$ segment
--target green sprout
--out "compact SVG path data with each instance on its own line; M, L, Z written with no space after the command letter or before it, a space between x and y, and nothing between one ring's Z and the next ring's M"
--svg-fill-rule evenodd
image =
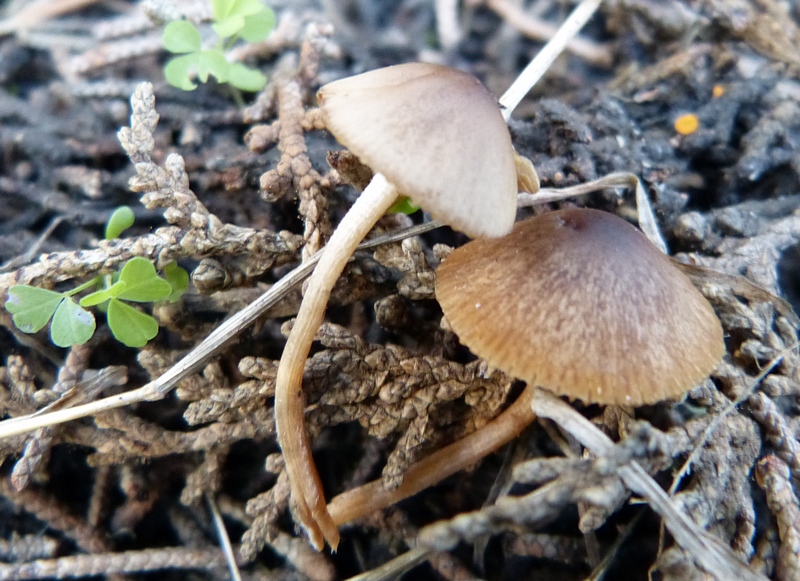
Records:
M213 49L202 49L201 32L190 22L183 20L168 23L163 34L164 47L170 52L180 55L169 60L164 69L165 78L173 86L188 91L196 88L195 77L205 84L212 75L221 83L227 83L243 91L254 92L263 88L268 80L260 71L240 63L231 63L226 58L224 52L240 39L250 42L260 42L269 35L276 23L274 12L259 0L212 0L214 21L212 28L220 38Z
M15 285L9 289L5 308L10 313L17 328L24 333L36 333L50 323L50 336L53 343L61 348L82 344L90 339L96 328L95 316L85 308L94 307L105 313L108 325L115 338L128 347L142 347L158 333L158 323L151 315L141 312L127 303L153 303L163 301L176 302L188 288L189 274L175 263L168 264L164 270L164 277L159 276L152 262L142 257L134 257L125 263L120 271L96 277L68 291L58 292L27 285ZM129 207L120 207L113 213L106 227L106 239L114 239L133 224L133 213ZM72 297L87 290L93 290L77 302Z
M399 196L396 202L388 209L387 213L402 213L408 215L413 214L420 210L420 206L418 206L411 201L411 199L405 196Z

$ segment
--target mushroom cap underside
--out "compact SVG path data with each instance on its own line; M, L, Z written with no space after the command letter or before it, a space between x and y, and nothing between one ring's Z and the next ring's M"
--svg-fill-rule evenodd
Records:
M329 83L318 91L318 100L326 128L344 145L374 171L383 174L396 189L437 218L472 237L492 237L505 235L511 230L516 216L517 180L513 149L509 133L496 100L478 80L469 74L442 66L422 63L410 63L380 69Z
M614 215L594 210L573 208L552 212L520 222L506 238L474 241L452 252L437 270L436 295L453 330L474 353L515 377L587 403L641 405L682 395L709 375L725 352L721 325L711 307L689 280L634 227Z

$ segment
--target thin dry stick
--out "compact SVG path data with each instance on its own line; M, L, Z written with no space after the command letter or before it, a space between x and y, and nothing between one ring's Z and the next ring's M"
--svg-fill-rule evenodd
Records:
M425 561L431 552L429 549L419 548L415 548L404 553L376 568L350 578L345 581L381 581L398 578L403 574Z
M671 496L675 494L683 479L689 472L692 466L699 456L707 441L725 417L751 396L757 387L763 380L783 359L786 355L799 347L800 343L796 343L781 351L776 357L772 359L752 381L750 385L743 391L737 399L733 401L720 413L709 424L700 436L698 440L693 443L694 448L674 477L673 482L668 491Z
M527 37L542 42L547 41L557 33L557 27L549 23L530 16L518 3L507 0L486 0L485 4L503 18L507 23ZM602 67L610 67L614 56L607 46L600 45L580 37L576 37L568 41L566 47L568 51L594 65Z
M25 8L3 20L0 20L0 36L9 33L22 31L46 20L60 16L67 13L79 10L87 6L98 2L98 0L41 0L38 2L29 3Z
M436 26L439 41L441 46L446 50L452 50L459 42L461 35L458 19L458 0L435 0Z
M222 550L226 560L231 577L231 581L242 581L241 573L239 569L231 542L221 514L215 500L210 494L206 494L206 500L211 512Z
M557 32L520 74L499 100L503 113L504 118L508 120L514 110L525 96L563 51L569 43L597 10L602 0L584 0L573 11L567 19L559 28Z
M701 529L686 515L677 508L672 500L638 463L633 462L629 465L621 467L618 471L620 477L628 488L645 498L653 509L660 515L678 545L690 554L701 568L721 581L733 579L752 581L767 581L765 577L753 571L740 561L731 549ZM532 403L533 412L540 416L553 420L597 456L608 454L613 450L614 443L600 430L571 407L549 392L538 389Z
M668 254L667 246L660 232L649 200L639 178L634 174L623 172L609 174L593 181L561 189L541 188L537 194L520 193L518 197L518 206L520 207L557 201L607 188L621 187L634 189L639 226L651 242L664 253Z

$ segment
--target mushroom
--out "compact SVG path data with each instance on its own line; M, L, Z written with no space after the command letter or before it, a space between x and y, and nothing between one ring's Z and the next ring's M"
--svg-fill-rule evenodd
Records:
M510 235L498 239L473 241L452 252L437 269L436 294L448 322L465 345L496 368L528 382L526 389L508 409L482 428L408 467L401 487L384 491L380 479L340 494L328 505L334 519L339 525L390 506L471 465L517 436L535 417L530 405L537 386L590 403L638 405L678 396L704 379L715 367L725 351L722 328L710 305L680 270L640 232L619 217L595 210L572 208L545 214L517 223Z
M464 344L492 365L527 382L588 403L642 405L681 395L708 376L725 352L722 327L710 305L683 274L634 227L618 217L598 210L570 208L541 215L518 223L509 236L495 240L476 240L452 252L437 270L436 295L448 322Z
M276 381L275 414L278 439L283 451L298 519L316 548L321 549L325 540L335 549L339 538L338 531L328 512L321 483L312 459L304 425L304 408L301 387L304 365L316 331L323 318L328 295L356 245L395 201L400 192L439 219L472 237L503 236L511 230L516 216L517 170L525 166L518 161L497 102L477 79L463 72L431 64L412 63L385 68L336 81L321 88L318 95L322 119L327 129L375 172L374 177L333 233L308 284L305 295L279 364Z

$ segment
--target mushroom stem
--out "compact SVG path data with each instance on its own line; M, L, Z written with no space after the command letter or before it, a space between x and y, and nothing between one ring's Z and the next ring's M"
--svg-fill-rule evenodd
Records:
M488 424L469 435L439 450L428 457L410 466L405 473L403 483L395 490L386 490L379 479L343 493L335 497L328 506L329 513L336 525L346 523L399 502L415 494L457 472L468 467L515 438L532 422L535 416L531 408L534 391L533 386L529 385L512 405L504 412Z
M328 298L333 287L355 248L376 222L391 206L397 198L397 191L382 174L376 173L370 183L342 220L330 239L308 283L305 295L285 347L277 370L275 400L275 417L278 440L283 452L291 489L301 526L305 529L314 547L321 551L326 540L335 551L339 540L338 531L327 510L321 482L313 461L304 423L304 401L301 388L305 363L315 335L322 322Z

